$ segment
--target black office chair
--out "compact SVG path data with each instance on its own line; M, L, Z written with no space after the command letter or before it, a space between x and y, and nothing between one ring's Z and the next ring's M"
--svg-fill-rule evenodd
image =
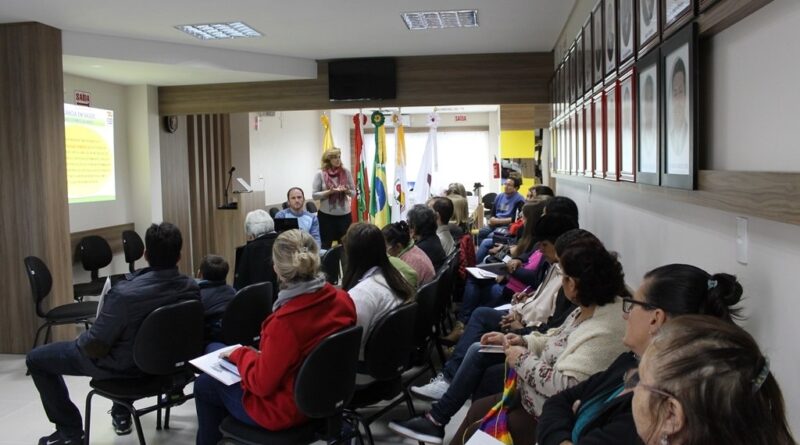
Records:
M204 310L201 302L197 300L189 300L169 305L156 309L145 318L136 335L133 354L136 365L145 375L141 377L100 380L95 378L90 381L91 390L87 395L85 413L85 444L90 444L91 400L94 395L102 396L126 407L132 415L140 445L146 445L140 421L140 416L157 410L157 429L161 429L161 410L165 408L164 429L168 429L170 408L193 398L193 394L183 395L183 388L194 379L193 369L189 365L189 360L202 355L204 346L203 340ZM131 402L149 397L157 397L156 404L142 409L136 409Z
M105 277L99 277L99 270L110 265L113 257L111 249L107 241L102 237L95 235L91 235L82 238L77 246L76 255L76 259L81 262L83 269L91 273L90 282L73 284L73 293L75 301L82 301L85 296L93 296L100 295L105 283Z
M281 445L309 444L318 440L324 440L329 443L337 443L349 438L342 436L342 411L353 395L358 357L363 328L359 327L350 327L331 335L319 343L306 358L300 368L295 381L294 392L295 400L300 411L312 420L307 424L281 431L272 431L244 424L231 417L226 418L220 427L223 437L222 444L262 445L260 444ZM357 429L353 427L353 433L357 435Z
M311 213L317 213L318 211L318 209L314 201L307 201L305 204L306 210Z
M52 288L52 277L47 266L40 258L33 256L25 257L24 262L29 280L33 299L35 304L37 316L46 321L36 331L33 347L37 346L39 336L42 330L46 328L44 344L49 343L51 336L51 330L52 326L67 324L83 324L88 330L92 320L96 315L98 303L94 301L71 303L55 307L45 312L42 306L42 302L49 294Z
M481 202L482 201L484 208L484 216L488 218L490 216L493 209L495 199L497 198L497 193L491 192L483 195Z
M338 283L340 276L341 265L343 249L342 245L338 245L326 251L321 260L321 268L326 277L326 281L334 285Z
M416 297L417 310L412 337L414 348L412 358L403 376L403 384L406 389L421 376L427 373L436 375L432 354L434 347L439 347L441 357L443 351L438 343L438 332L436 327L438 319L439 306L438 299L439 275L435 279L418 289Z
M365 344L364 357L367 373L356 380L356 387L353 398L347 407L347 414L364 426L370 445L374 443L370 427L371 423L400 403L405 402L411 416L415 415L412 399L403 386L402 374L408 367L414 347L414 325L418 310L416 303L412 302L393 309L376 322ZM391 401L369 416L362 416L358 410L385 400Z
M271 207L268 211L270 217L274 219L276 214L280 211L279 209L275 207Z
M224 343L228 345L240 344L257 347L259 345L262 322L272 313L273 299L273 287L271 282L263 282L247 286L239 290L228 305L222 317L221 335Z
M135 262L144 256L144 243L138 233L132 230L126 230L122 232L123 251L124 251L125 260L129 265L129 269L130 273L135 272Z

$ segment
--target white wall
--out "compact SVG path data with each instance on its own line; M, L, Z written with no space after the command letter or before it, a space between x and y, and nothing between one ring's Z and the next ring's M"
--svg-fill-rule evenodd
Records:
M278 112L274 117L264 116L257 130L251 124L250 129L250 155L252 184L255 190L265 190L265 205L271 205L285 201L288 188L295 186L301 187L310 198L314 175L320 168L322 129L318 111L292 111L288 112ZM250 120L255 119L256 114L250 113Z
M747 265L738 264L735 258L736 235L735 214L674 201L653 195L595 185L590 196L586 185L559 179L557 192L575 199L581 211L581 225L596 234L611 249L621 253L628 283L636 287L645 272L657 266L674 262L690 263L713 273L723 271L737 275L745 290L744 304L748 318L743 325L756 339L769 357L787 403L789 421L795 433L800 435L800 346L797 341L796 298L798 289L796 274L800 267L800 227L749 217L749 261ZM790 82L800 78L800 61L790 56L792 46L800 39L800 4L795 0L777 0L712 39L712 75L708 95L712 112L708 120L711 143L705 150L710 150L711 169L798 171L799 160L796 126L800 114L796 109L800 90Z

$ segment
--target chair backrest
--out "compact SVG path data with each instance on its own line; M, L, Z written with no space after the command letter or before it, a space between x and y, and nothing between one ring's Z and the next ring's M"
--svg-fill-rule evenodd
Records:
M91 272L91 280L96 282L99 278L99 269L107 266L111 263L113 255L110 247L107 241L102 237L95 235L91 235L82 238L78 245L78 257L81 262L84 269Z
M307 201L305 204L306 210L311 213L317 213L318 211L318 209L314 201Z
M481 201L486 209L490 210L494 204L494 202L497 197L497 193L492 192L486 194L482 197Z
M363 328L354 326L342 330L327 337L316 346L306 358L300 368L295 381L294 393L296 403L301 412L311 418L320 418L329 417L343 410L354 394L358 357Z
M189 360L202 355L204 346L204 309L202 303L198 300L188 300L157 308L146 317L139 328L135 338L133 354L135 363L140 370L149 375L169 375L184 371Z
M238 344L255 346L259 344L262 322L272 313L273 297L273 287L271 282L262 282L247 286L239 290L228 305L222 317L221 335L224 343L229 344Z
M129 269L132 274L135 270L135 262L143 256L144 252L144 243L138 233L132 230L126 230L122 232L122 237L123 249L126 263L129 263Z
M417 311L417 316L414 325L413 343L417 349L426 347L433 334L433 326L438 320L437 315L439 310L438 297L437 293L439 285L440 275L430 282L418 289L416 297Z
M271 207L268 211L268 212L273 219L274 219L276 214L280 211L277 207Z
M338 245L326 251L326 252L321 259L321 268L325 275L328 282L332 284L338 284L340 272L342 253L343 249L342 245Z
M373 378L379 381L391 379L400 376L409 362L410 356L414 349L414 325L418 311L416 303L412 302L395 308L380 318L375 324L365 345L364 356L368 374Z
M41 301L50 293L52 286L52 277L48 268L44 262L39 258L35 256L29 256L24 258L24 262L29 280L33 299L36 306L36 312L39 317L44 317L44 312L41 308Z

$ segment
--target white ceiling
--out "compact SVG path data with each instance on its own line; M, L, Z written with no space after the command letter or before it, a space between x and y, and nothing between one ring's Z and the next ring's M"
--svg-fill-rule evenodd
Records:
M138 0L131 2L119 0L1 0L0 23L36 21L64 30L64 70L68 73L124 84L170 85L310 78L316 75L315 60L356 57L550 51L576 0L365 0L302 0L296 1L234 0L210 2L205 0ZM478 9L479 28L409 32L400 18L401 11ZM265 35L261 38L205 42L174 29L175 25L242 20Z

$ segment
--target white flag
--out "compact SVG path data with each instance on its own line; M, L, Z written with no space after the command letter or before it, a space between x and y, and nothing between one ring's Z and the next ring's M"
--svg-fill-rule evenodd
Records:
M431 193L431 185L433 181L434 165L434 159L437 146L437 128L439 120L439 116L435 112L428 115L428 124L430 128L428 138L419 171L415 182L413 195L414 199L414 204L425 204L430 197Z

